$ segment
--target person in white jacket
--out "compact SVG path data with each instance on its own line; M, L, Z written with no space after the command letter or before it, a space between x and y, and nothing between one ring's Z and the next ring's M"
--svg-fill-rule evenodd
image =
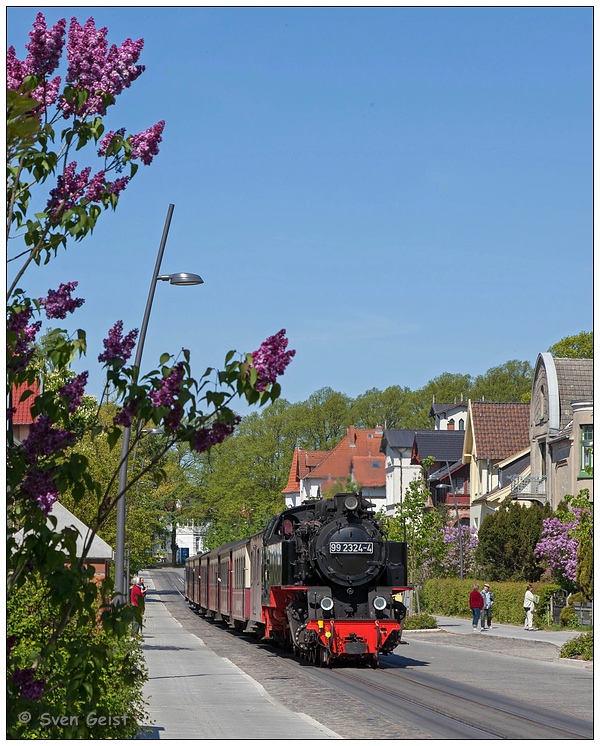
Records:
M524 627L525 630L530 631L534 631L538 628L533 627L533 615L535 608L535 600L533 592L533 584L528 584L525 594L523 605L526 612L526 617Z

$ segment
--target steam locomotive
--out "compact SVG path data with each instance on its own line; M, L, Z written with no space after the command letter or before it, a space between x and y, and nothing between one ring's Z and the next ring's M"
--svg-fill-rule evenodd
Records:
M339 660L378 666L379 654L388 654L400 643L406 608L402 602L402 594L406 589L406 543L387 541L380 521L376 518L373 504L359 494L339 494L332 498L306 502L301 505L287 509L273 518L263 532L187 559L185 571L185 596L192 608L209 618L222 620L240 631L251 632L289 649L318 665L328 666Z

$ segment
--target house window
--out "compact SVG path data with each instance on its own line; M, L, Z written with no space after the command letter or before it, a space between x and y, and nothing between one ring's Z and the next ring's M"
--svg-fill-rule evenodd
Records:
M455 428L455 423L454 419L449 419L447 425L447 429L453 431Z
M591 477L593 476L593 425L582 425L580 429L581 447L581 470L579 476L580 478Z
M459 427L459 431L463 431L465 426L465 422L464 419L460 418L458 423Z
M455 477L453 481L454 483L454 489L456 493L464 493L464 487L465 481L464 477Z

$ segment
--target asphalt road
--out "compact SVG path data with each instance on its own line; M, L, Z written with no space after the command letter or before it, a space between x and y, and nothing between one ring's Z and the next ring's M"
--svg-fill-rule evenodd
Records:
M558 660L558 647L547 642L476 634L409 632L404 637L410 644L397 647L394 655L382 657L382 670L361 672L358 678L371 677L380 691L372 689L369 680L354 681L340 672L320 670L198 617L176 593L161 596L174 618L219 655L226 657L264 687L268 694L294 712L303 712L347 739L516 738L569 738L551 729L564 725L566 732L589 738L593 735L593 666L579 662L569 665ZM152 571L151 575L159 587L183 589L177 571ZM452 696L458 715L458 723L450 719L444 711L436 712L435 703ZM425 709L411 703L401 705L395 693L411 694L414 702L423 702ZM503 707L513 720L502 735ZM399 681L390 681L391 674L402 677ZM523 717L523 729L519 730L519 717Z

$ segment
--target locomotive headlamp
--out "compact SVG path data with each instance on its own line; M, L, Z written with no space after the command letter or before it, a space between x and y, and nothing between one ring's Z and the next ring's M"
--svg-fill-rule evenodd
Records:
M332 598L326 596L321 599L320 604L321 608L325 611L330 611L333 609L334 603Z
M374 608L378 611L382 611L386 608L387 604L387 603L386 599L380 596L378 596L374 598L373 603Z
M349 495L344 501L344 505L347 510L352 511L356 510L358 507L358 498L354 495Z

